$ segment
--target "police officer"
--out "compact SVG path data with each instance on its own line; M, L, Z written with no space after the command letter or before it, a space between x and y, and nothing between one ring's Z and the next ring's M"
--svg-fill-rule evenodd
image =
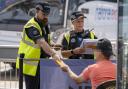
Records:
M50 7L48 3L44 2L45 3L38 3L36 6L36 13L35 17L31 18L24 27L23 30L22 40L20 41L20 45L19 49L18 54L23 53L25 54L25 56L24 58L32 59L49 58L47 57L52 56L54 60L60 60L60 58L53 49L51 49L50 45L49 47L50 43L50 39L49 34L50 34L48 26L48 16L50 12ZM25 77L26 89L40 89L40 75L39 71L40 71L39 61L24 61L23 65L24 65L23 69L23 73ZM19 58L17 58L16 67L19 68Z
M82 54L84 55L80 54L86 50L84 48L80 48L80 46L82 42L83 39L95 39L97 38L92 31L86 30L83 29L84 23L84 18L86 18L82 12L80 11L76 11L75 13L74 11L71 15L71 21L73 25L74 28L75 29L64 34L64 36L62 40L62 47L63 45L62 50L62 56L70 59L93 59L94 57L93 55L89 54Z

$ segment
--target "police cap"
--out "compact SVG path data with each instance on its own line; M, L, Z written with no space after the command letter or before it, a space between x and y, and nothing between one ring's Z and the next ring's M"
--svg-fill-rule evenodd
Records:
M71 22L72 22L82 17L85 18L86 18L82 12L80 11L76 11L72 13L71 16Z
M50 5L46 2L39 2L38 4L37 2L36 9L38 10L42 10L47 16L50 12Z

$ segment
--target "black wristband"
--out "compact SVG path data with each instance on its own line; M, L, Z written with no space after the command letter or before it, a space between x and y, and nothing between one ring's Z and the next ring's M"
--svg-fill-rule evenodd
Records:
M73 49L72 48L71 53L74 55Z

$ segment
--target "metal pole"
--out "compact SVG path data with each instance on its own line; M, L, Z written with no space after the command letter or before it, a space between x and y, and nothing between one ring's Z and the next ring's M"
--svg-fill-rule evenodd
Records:
M66 0L65 7L64 19L64 23L63 27L66 28L67 22L68 9L69 0Z
M117 3L118 7L118 31L117 35L118 33L117 37L118 35L117 39L118 37L117 42L118 43L117 46L118 50L117 51L117 56L118 54L117 59L118 57L117 62L117 76L116 89L122 89L122 72L123 58L123 35L122 31L123 33L122 29L123 25L121 20L119 21L120 14L121 16L123 12L122 13L123 9L122 11L123 8L120 8L120 0L117 0L118 5ZM119 26L120 26L120 27L119 28Z
M23 63L24 55L26 55L22 53L21 55L20 53L19 66L19 89L23 89Z

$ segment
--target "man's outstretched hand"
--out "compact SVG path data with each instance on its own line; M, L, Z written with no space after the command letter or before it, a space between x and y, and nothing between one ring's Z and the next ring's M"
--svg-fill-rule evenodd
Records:
M63 62L61 66L59 67L63 70L61 71L68 72L69 68L69 66Z

